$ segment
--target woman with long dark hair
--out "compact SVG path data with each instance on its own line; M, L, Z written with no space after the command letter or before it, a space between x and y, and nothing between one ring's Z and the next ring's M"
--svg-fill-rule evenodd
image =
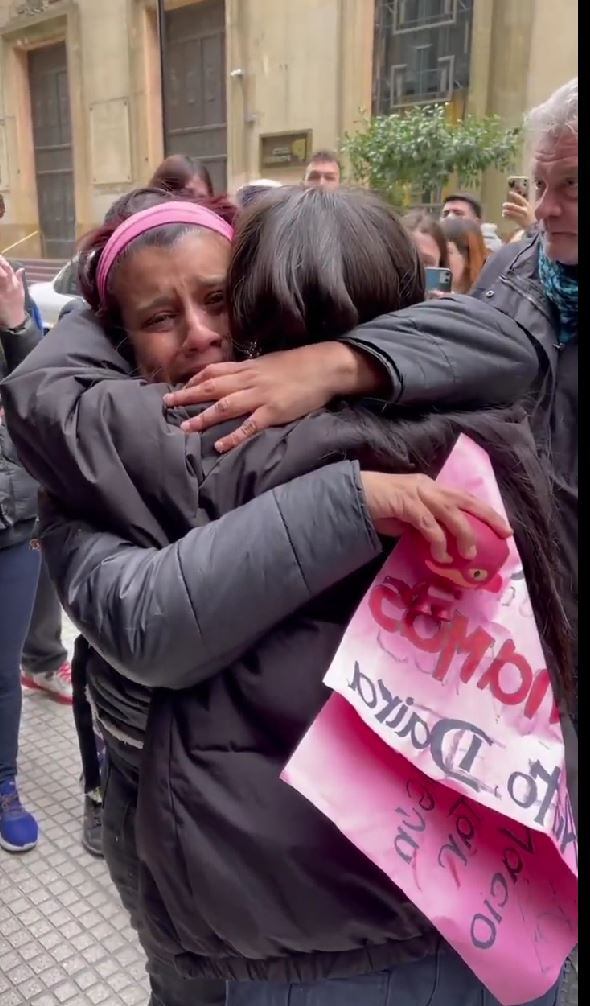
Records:
M485 263L488 254L479 223L465 218L447 217L441 224L443 232L448 243L449 263L453 278L452 285L453 292L465 294L469 292L475 283Z
M522 412L429 413L378 419L359 409L334 408L263 434L221 459L213 448L221 430L187 438L165 421L156 395L147 395L138 414L133 382L126 382L127 420L116 410L114 393L104 398L84 472L91 477L93 451L113 448L119 463L119 481L100 486L100 500L75 513L51 501L44 510L43 545L67 609L93 645L126 679L156 684L142 764L137 835L141 864L140 894L146 941L185 974L228 978L229 1004L285 1003L299 994L311 1004L444 1004L493 1002L418 911L320 815L279 781L279 771L328 696L321 681L348 621L373 575L380 548L374 530L398 533L418 500L421 526L436 548L444 548L447 533L462 535L456 499L439 497L428 478L438 472L460 432L467 432L488 450L514 527L559 696L567 694L569 650L563 614L554 583L549 494ZM202 237L165 213L133 255L120 230L101 251L87 247L87 293L110 318L122 352L145 377L181 378L189 355L174 335L198 315L209 318L200 351L218 349L229 332L243 356L322 341L378 314L414 303L423 296L423 273L416 253L396 217L378 198L365 193L287 190L265 197L244 216L231 258L226 299L230 325L225 329L218 280L223 245L210 240L205 272L182 272L186 255L197 256ZM328 534L354 543L350 522L361 509L355 555L323 557L325 579L310 586L310 554ZM293 528L293 506L308 538L298 537L294 566L280 568L281 545L274 520L279 492L282 524ZM292 581L306 584L299 606L280 608ZM296 503L293 495L302 478L321 491ZM197 548L198 533L214 528L206 554ZM389 485L404 505L378 504ZM246 570L249 588L236 600L236 585ZM241 543L231 535L229 519L236 517L241 528ZM332 469L340 480L332 493L323 475ZM215 593L208 597L210 566L216 567ZM111 528L109 534L81 523L80 518ZM269 501L256 520L248 507ZM132 485L125 501L119 490L125 479ZM131 221L139 241L144 219ZM21 409L14 429L24 430ZM85 425L77 411L78 438ZM555 992L538 1002L554 1004Z

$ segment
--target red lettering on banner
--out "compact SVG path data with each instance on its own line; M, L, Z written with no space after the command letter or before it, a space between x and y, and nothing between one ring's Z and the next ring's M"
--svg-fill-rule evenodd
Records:
M440 650L443 637L446 635L448 628L448 623L439 623L432 619L429 620L434 622L436 627L435 632L430 635L423 635L419 634L416 628L416 621L418 620L420 624L430 621L421 615L408 612L402 621L401 628L402 633L413 645L422 650L427 652L434 653Z
M542 669L536 674L524 708L524 715L528 718L532 719L538 711L547 693L552 694L552 688L551 679L547 669ZM558 723L560 719L559 711L553 698L552 712L550 718L550 723Z
M481 662L486 652L494 641L492 636L479 626L468 635L469 622L463 614L457 614L448 628L444 645L441 649L440 656L435 669L434 678L443 681L456 654L467 654L467 659L463 662L460 673L460 677L463 682L468 682Z
M369 607L373 617L379 626L386 631L393 632L397 631L399 625L399 621L386 613L384 609L386 605L393 606L399 610L403 611L405 607L404 603L398 591L391 586L383 584L378 584L371 592L369 599Z
M508 639L503 644L497 657L493 660L488 669L482 676L478 682L477 687L482 690L488 686L496 699L507 705L516 705L524 701L530 691L533 679L533 673L527 660L516 651L513 639ZM500 675L502 668L507 665L511 665L517 669L520 674L520 683L516 691L508 691L500 684Z
M414 597L414 589L403 580L387 577L370 591L368 602L372 616L381 629L390 633L399 632L414 646L421 651L439 655L433 673L435 680L444 681L456 657L464 655L459 671L460 680L465 683L470 682L494 642L494 637L480 625L470 629L469 619L457 611L450 623L441 623L434 619L434 630L429 633L428 618L410 610ZM524 702L524 715L530 720L537 714L547 694L552 695L552 686L548 671L544 668L534 673L528 661L517 651L513 639L504 641L498 654L483 672L477 683L479 690L489 688L494 698L506 705L517 705ZM518 671L520 678L516 688L509 690L500 680L502 669L509 664ZM559 723L559 711L554 700L549 723Z

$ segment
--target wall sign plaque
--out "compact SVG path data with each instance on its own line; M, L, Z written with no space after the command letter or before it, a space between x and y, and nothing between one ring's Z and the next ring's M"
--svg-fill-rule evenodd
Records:
M299 131L264 134L260 136L260 163L261 169L277 169L284 168L305 167L311 155L312 129Z

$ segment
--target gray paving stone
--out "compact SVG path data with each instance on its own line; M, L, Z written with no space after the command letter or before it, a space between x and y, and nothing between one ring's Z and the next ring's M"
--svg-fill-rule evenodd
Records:
M17 987L17 988L27 980L34 977L32 969L25 963L22 963L8 973L8 978L12 987Z
M20 791L25 803L38 817L41 835L37 849L17 858L0 851L0 1006L146 1006L149 994L144 957L102 860L94 860L82 849L80 841L82 798L79 782L80 764L71 709L49 701L44 695L24 689L20 751ZM70 643L75 636L70 628Z
M18 990L23 997L25 1002L29 1002L33 997L38 995L44 991L43 985L40 979L35 977L33 977L23 982L18 986Z
M53 991L56 997L60 1003L65 1003L69 1001L78 994L78 990L74 984L70 981L66 981L57 986Z
M12 989L3 995L2 1002L2 1006L20 1006L26 1001L17 989Z

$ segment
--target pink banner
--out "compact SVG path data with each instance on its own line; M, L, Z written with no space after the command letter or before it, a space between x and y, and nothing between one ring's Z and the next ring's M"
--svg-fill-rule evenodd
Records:
M565 778L563 739L520 559L513 541L496 590L450 590L444 606L444 619L416 613L416 597L423 605L425 570L411 536L406 536L391 555L352 620L325 680L336 693L309 731L284 771L284 778L328 816L425 913L501 1003L511 1006L535 999L551 988L577 938L577 840ZM438 478L443 484L465 488L503 512L503 506L487 454L462 436ZM436 600L440 609L440 580Z

